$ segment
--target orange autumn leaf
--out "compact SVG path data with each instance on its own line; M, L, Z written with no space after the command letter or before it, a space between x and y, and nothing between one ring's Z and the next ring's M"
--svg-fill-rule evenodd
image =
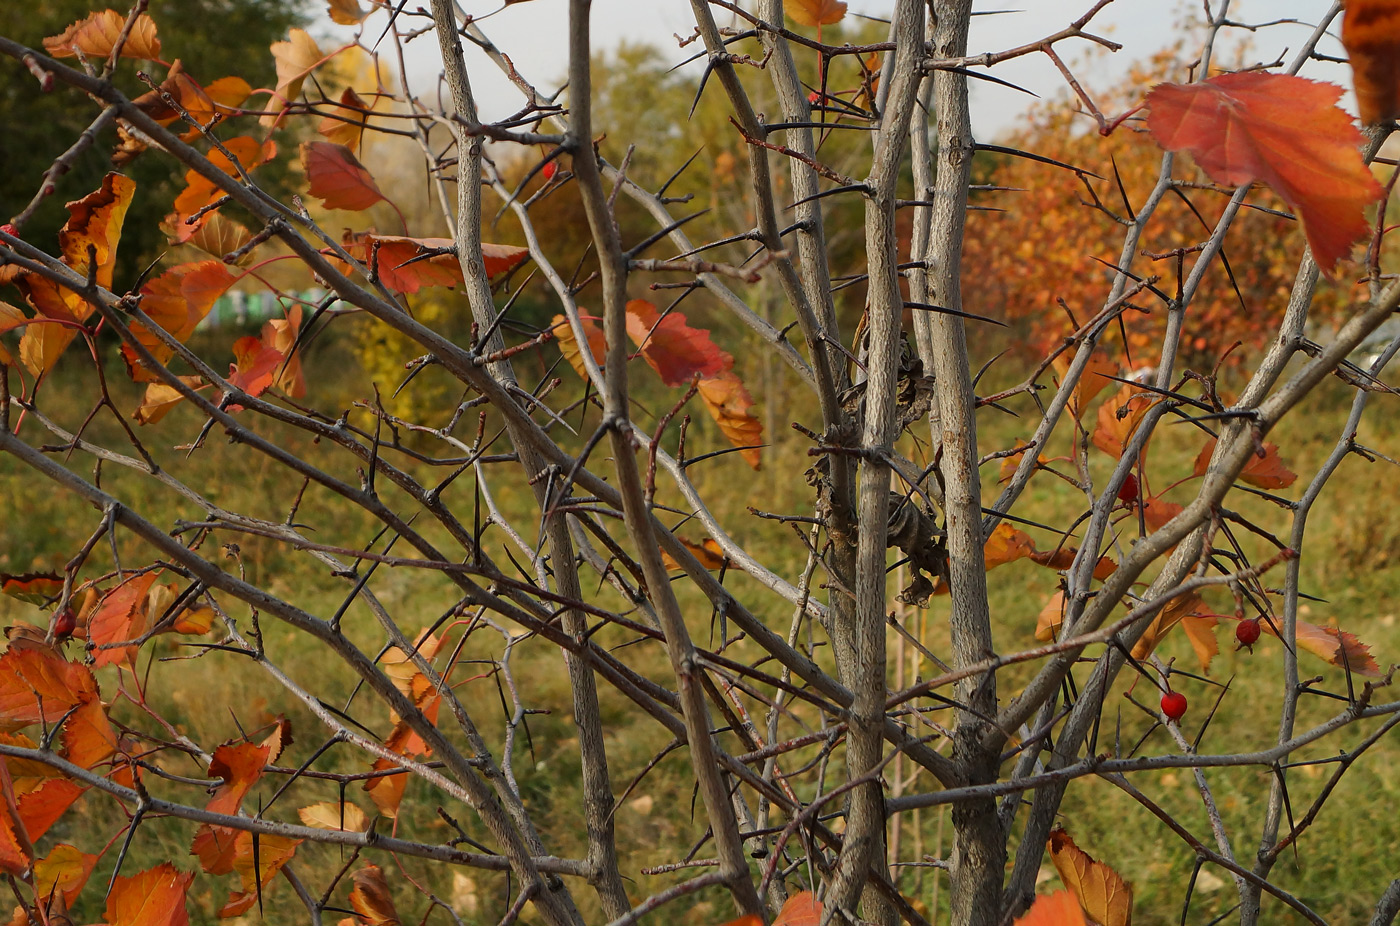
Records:
M70 716L63 729L64 755L70 762L89 770L118 752L117 735L100 700L95 697L83 702Z
M324 141L307 141L301 145L301 160L308 179L310 195L320 198L326 208L353 211L361 211L387 198L379 188L368 170L345 145Z
M708 570L719 570L725 565L727 559L718 543L711 538L705 538L700 545L683 538L678 538L683 546L698 560L702 567ZM680 570L681 566L669 553L662 551L662 560L666 569L673 571Z
M1226 74L1196 84L1160 84L1147 95L1149 130L1165 150L1190 152L1204 172L1220 184L1241 185L1257 181L1267 184L1296 211L1319 267L1330 276L1356 240L1370 232L1364 208L1382 196L1382 188L1360 156L1363 138L1349 115L1335 104L1342 92L1340 87L1295 76L1254 71Z
M59 573L32 572L21 574L0 573L0 592L22 601L41 606L61 595L64 579Z
M1059 571L1069 570L1079 550L1072 546L1066 545L1051 550L1034 552L1029 558L1040 565ZM1092 574L1094 579L1103 581L1116 571L1118 564L1108 556L1103 554L1096 563Z
M1363 124L1374 124L1400 116L1400 4L1393 0L1347 0L1342 29L1342 41L1348 53L1352 70L1360 117Z
M233 872L239 877L239 887L231 892L228 900L215 914L221 919L240 915L256 904L260 892L265 894L276 874L290 861L303 840L269 834L259 834L256 854L253 845L253 833L240 830L234 840Z
M625 308L627 333L646 361L661 377L667 386L685 385L696 377L705 378L716 377L730 369L733 363L732 356L718 348L711 339L708 331L691 328L682 314L674 310L662 318L653 304L645 300L630 300Z
M847 13L847 3L836 0L787 0L783 9L791 19L800 24L808 26L830 25L840 21Z
M370 108L352 87L346 87L342 93L335 114L323 117L317 127L317 131L330 142L345 146L352 153L358 152L366 124L367 114Z
M345 249L369 268L386 288L408 294L416 293L423 287L434 286L455 287L463 284L463 276L452 239L378 235L373 232L355 233L347 232L342 240ZM485 242L482 246L485 269L488 277L495 277L514 269L529 257L529 249Z
M0 336L8 331L26 326L29 319L17 308L4 302L0 302ZM2 342L0 343L0 363L7 364L14 364L14 359Z
M1109 378L1119 374L1119 364L1100 357L1092 356L1082 372L1070 398L1069 407L1075 417L1081 419L1088 406L1103 389L1116 384L1116 380ZM1058 355L1053 363L1054 367L1061 378L1067 374L1073 358L1066 352Z
M996 527L984 547L985 564L987 571L1018 559L1034 556L1036 551L1034 543L1026 533L1003 521Z
M1048 842L1048 851L1061 880L1074 895L1086 916L1101 926L1130 926L1131 921L1133 893L1131 884L1127 882L1111 867L1094 859L1077 846L1063 829L1057 828L1051 832Z
M74 57L80 52L89 59L105 59L109 57L122 33L127 17L113 8L92 13L84 19L70 25L58 36L48 37L43 40L44 49L55 58ZM137 18L121 50L121 57L126 57L159 61L161 46L154 21L146 13L141 13Z
M1018 438L1008 454L1002 458L999 469L999 483L1006 483L1010 481L1018 468L1025 453L1032 446L1028 441ZM1037 455L1036 462L1037 469L1047 465L1055 461L1042 455Z
M1369 647L1356 636L1335 626L1324 627L1300 620L1296 622L1296 639L1298 646L1310 652L1334 666L1348 668L1354 673L1369 677L1377 677L1382 673ZM1260 620L1259 625L1261 630L1277 637L1282 626L1275 627L1275 622Z
M582 379L587 380L587 370L582 359L580 349L568 319L562 315L555 315L551 320L553 334L564 357ZM595 362L602 366L602 359L606 353L606 345L604 332L590 316L581 316L581 322L587 338L589 351Z
M764 926L763 918L755 914L748 914L726 922L721 926Z
M94 280L99 286L111 289L117 250L125 217L135 192L135 182L114 172L104 177L101 189L66 205L71 215L58 235L63 263L85 278L95 267ZM72 291L58 286L45 278L26 273L14 281L39 315L68 322L85 320L93 311L92 306ZM51 370L59 357L77 335L77 329L70 324L29 324L20 342L20 359L35 376Z
M23 648L13 646L0 657L0 731L13 731L35 723L56 723L71 708L97 697L98 689L91 672L86 666L65 660L49 649Z
M211 759L208 772L211 779L222 779L222 783L216 790L206 807L209 811L226 815L236 813L247 793L259 779L270 759L271 747L266 744L255 744L243 741L231 741L217 747Z
M19 815L31 840L39 840L50 828L84 792L84 787L71 780L63 779L51 779L18 798Z
M221 260L207 260L177 265L142 286L141 309L162 329L181 343L187 341L218 299L234 282L234 275ZM142 323L132 324L132 332L136 339L160 364L166 364L176 351ZM123 344L122 355L132 379L138 382L156 382L155 372L144 365L131 345Z
M300 350L294 350L302 319L302 308L300 304L293 304L285 318L279 319L274 318L264 323L261 334L264 344L276 351L285 359L278 367L273 384L289 396L297 398L305 395L306 387L302 369Z
M308 74L322 63L323 55L315 40L304 29L292 28L287 40L274 43L269 47L275 62L277 79L276 94L267 105L269 112L259 120L263 126L277 125L287 104L294 101L300 96L303 83Z
M371 864L351 874L353 886L350 896L351 904L357 916L358 921L369 926L399 926L400 920L390 894L382 870L377 866Z
M819 926L821 921L823 906L811 891L803 891L789 896L774 920L772 926Z
M1051 642L1058 637L1063 624L1066 607L1064 590L1060 590L1055 593L1039 613L1034 634L1036 639L1043 642Z
M762 423L750 412L755 403L742 381L731 369L717 375L698 380L698 392L707 410L733 446L742 448L739 453L755 471L761 468Z
M1013 926L1087 926L1083 911L1073 893L1068 890L1062 890L1049 895L1038 896L1025 915L1016 919Z
M1160 529L1183 511L1183 506L1164 500L1159 497L1149 497L1142 500L1142 515L1149 533Z
M133 876L115 878L108 896L105 913L107 926L188 926L189 920L186 908L186 893L194 873L180 873L169 863L165 863Z
M1262 489L1286 488L1296 481L1297 475L1288 469L1281 459L1277 445L1266 441L1263 445L1264 454L1261 458L1256 451L1250 455L1238 478L1247 483ZM1210 438L1194 461L1193 474L1199 477L1206 473L1217 443L1216 438Z
M33 878L36 895L45 898L57 895L62 895L65 907L71 907L91 873L98 859L98 855L85 853L70 845L60 843L53 846L45 857L35 863Z
M1177 624L1181 624L1195 653L1203 671L1208 671L1212 659L1219 651L1213 628L1219 623L1219 617L1212 612L1198 594L1191 593L1174 597L1160 610L1132 650L1133 657L1142 661L1154 651L1161 641Z
M160 573L154 570L127 579L106 593L88 622L88 639L93 648L93 665L98 666L124 664L134 668L137 651L136 645L111 648L111 644L129 641L139 637L149 629L146 607L146 597Z
M174 238L183 244L198 230L198 223L191 224L187 221L195 213L219 200L224 194L223 189L193 169L185 173L186 188L179 193L174 202L174 213L168 221ZM276 144L270 139L264 143L249 136L237 136L223 142L223 146L243 170L250 172L258 166L272 159L276 153ZM214 149L207 154L210 163L224 173L232 177L239 176L238 168L222 150ZM205 222L211 213L205 213L201 220Z
M1121 458L1145 415L1160 399L1132 385L1124 385L1115 395L1100 405L1097 415L1096 426L1092 434L1092 442L1099 449L1117 458ZM1145 446L1139 456L1140 464L1145 468L1146 450Z

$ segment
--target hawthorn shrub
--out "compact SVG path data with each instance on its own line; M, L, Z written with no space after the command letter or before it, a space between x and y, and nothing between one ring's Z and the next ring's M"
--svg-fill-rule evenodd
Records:
M326 13L353 35L344 45L296 28L273 46L274 88L181 63L143 2L94 12L33 48L0 36L31 92L87 101L91 118L0 231L0 335L0 454L14 521L64 509L61 567L4 574L3 591L29 603L0 657L0 859L20 923L168 924L259 914L284 922L634 922L653 912L736 923L1126 924L1134 917L1134 873L1078 846L1076 807L1111 790L1193 862L1138 922L1187 921L1212 878L1242 923L1325 920L1285 877L1300 848L1364 868L1370 846L1311 842L1400 714L1388 667L1340 614L1314 622L1303 578L1333 561L1308 543L1309 514L1345 458L1376 453L1356 436L1400 337L1360 365L1348 359L1400 305L1383 240L1394 160L1377 156L1400 110L1400 14L1392 0L1349 0L1343 24L1364 130L1337 104L1343 88L1298 77L1342 11L1321 3L1312 36L1280 64L1218 73L1210 58L1233 22L1223 1L1188 39L1200 53L1182 82L1133 85L1106 112L1062 58L1082 42L1119 50L1093 28L1105 0L1035 44L968 54L969 0L893 0L884 35L840 31L848 10L835 0L698 1L678 54L704 61L699 82L657 77L637 129L661 137L683 90L721 147L671 164L595 120L589 0L569 0L566 88L535 84L459 5L332 1ZM967 87L1008 59L1052 57L1098 137L1050 117L1007 146L972 138ZM163 227L172 249L124 292L113 291L128 211L143 193L124 168L136 159L171 159L185 174ZM1302 476L1280 422L1334 377L1355 397L1330 452ZM1229 646L1267 670L1267 722L1220 737L1211 721L1240 702L1218 665ZM236 287L277 293L285 311L236 340L195 332L218 299ZM116 169L73 196L56 245L25 228L79 160L110 156ZM463 44L509 75L521 104L507 119L482 121ZM403 84L412 43L436 40L444 62L441 99ZM999 360L983 331L1013 316L1042 350ZM1259 819L1243 820L1221 790L1233 768L1257 776ZM371 147L391 143L417 151L420 196ZM1374 922L1390 923L1400 905L1400 882L1373 885ZM967 220L972 192L1007 212L999 227ZM278 200L259 179L301 173L301 193ZM1251 349L1231 354L1236 311L1250 315ZM1309 338L1315 305L1338 325L1326 344ZM1057 590L1026 607L1028 571ZM1047 853L1063 889L1036 891ZM1216 377L1227 354L1242 386L1227 391ZM987 190L978 159L1008 159ZM377 363L347 368L350 340ZM949 808L927 853L930 810ZM625 83L601 97L625 115ZM1019 440L994 422L1018 412Z

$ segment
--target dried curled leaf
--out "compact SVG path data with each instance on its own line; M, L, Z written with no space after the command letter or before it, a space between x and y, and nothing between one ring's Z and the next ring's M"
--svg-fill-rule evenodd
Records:
M1400 117L1400 4L1393 0L1347 0L1342 30L1342 40L1350 58L1360 117L1363 124L1372 124Z
M1332 621L1333 626L1324 627L1300 620L1296 622L1296 639L1298 646L1321 658L1333 666L1347 668L1353 673L1369 677L1378 677L1381 672L1368 644L1363 643L1356 635L1342 630ZM1260 620L1260 630L1278 637L1280 628L1268 620Z
M1063 829L1058 828L1051 832L1048 842L1049 854L1061 880L1077 899L1085 915L1100 926L1130 926L1133 894L1131 885L1109 866L1094 859L1077 846Z
M1240 185L1257 181L1267 184L1296 211L1319 267L1329 276L1357 240L1370 232L1364 209L1383 195L1382 188L1359 155L1363 139L1350 116L1335 104L1342 92L1341 87L1290 75L1253 71L1221 75L1196 84L1160 84L1147 95L1148 127L1164 150L1189 152L1205 172L1219 184Z
M127 16L113 9L94 12L85 18L68 26L62 34L43 39L44 49L55 58L74 57L80 52L89 59L105 59L110 56L124 28ZM148 14L140 13L121 49L121 57L144 59L156 61L160 60L161 45L154 22Z
M351 904L357 916L357 921L368 926L399 926L400 920L390 894L382 870L377 866L370 864L352 874L353 889L350 896Z

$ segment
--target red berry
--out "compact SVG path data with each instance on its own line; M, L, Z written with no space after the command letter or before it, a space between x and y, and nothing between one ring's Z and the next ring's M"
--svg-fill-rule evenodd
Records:
M808 99L810 103L816 104L821 98L821 95L819 91L814 90L809 93Z
M54 638L61 641L70 638L76 628L76 617L71 608L65 608L54 616L52 626Z
M1188 705L1187 698L1180 692L1169 691L1162 696L1161 703L1161 709L1166 716L1175 721L1180 719L1186 712Z
M551 180L555 175L557 171L557 162L552 160L543 165L542 171L541 171L546 181Z
M1117 494L1117 498L1122 502L1130 505L1136 502L1139 497L1139 485L1137 477L1130 472L1125 479Z
M1236 627L1236 638L1241 647L1248 647L1258 641L1261 631L1259 618L1241 620Z
M0 226L0 230L7 234L16 237L20 236L19 235L18 231L14 225L9 223L6 223Z

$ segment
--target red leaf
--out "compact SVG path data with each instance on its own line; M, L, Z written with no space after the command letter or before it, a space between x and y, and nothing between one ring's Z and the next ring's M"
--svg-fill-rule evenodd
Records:
M55 778L45 782L35 789L21 796L17 801L20 817L31 840L37 842L48 830L84 792L85 788L71 780Z
M1165 150L1190 152L1202 169L1217 183L1236 185L1259 181L1267 184L1296 211L1320 269L1329 275L1355 242L1370 231L1363 209L1382 196L1382 189L1357 151L1364 140L1348 114L1335 105L1342 88L1294 76L1252 71L1222 75L1197 84L1160 84L1147 95L1149 129Z
M367 120L367 114L370 108L352 87L346 87L342 93L336 108L343 111L322 118L316 130L330 142L343 145L353 154L358 151Z
M456 287L463 283L462 272L455 253L453 240L444 238L415 238L400 236L378 235L371 231L363 233L346 233L342 242L349 253L366 264L388 289L411 294L426 286ZM486 273L491 278L509 271L529 257L528 249L504 245L484 243L482 247Z
M1342 40L1350 58L1361 120L1365 124L1373 124L1400 116L1400 4L1393 0L1347 0L1342 30Z
M106 710L98 699L94 697L81 705L69 718L63 729L63 739L66 757L69 761L86 769L90 769L112 756L119 749L116 732L108 718Z
M628 334L647 362L669 387L687 384L696 377L707 378L716 377L728 371L734 365L732 356L721 350L712 342L708 331L691 328L682 314L674 311L662 318L652 304L645 300L632 300L626 305Z
M188 926L189 921L186 909L186 891L193 878L193 873L180 873L169 863L165 863L131 877L116 877L108 897L105 914L108 926Z
M310 195L320 198L326 208L361 211L386 198L369 172L345 145L322 141L308 141L301 145L301 159L308 178Z

